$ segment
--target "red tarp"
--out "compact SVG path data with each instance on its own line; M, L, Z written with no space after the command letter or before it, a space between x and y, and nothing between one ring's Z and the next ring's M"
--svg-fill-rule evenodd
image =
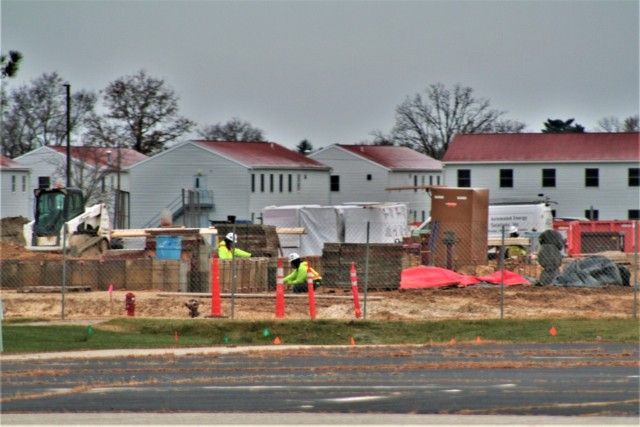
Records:
M443 268L422 266L408 268L402 271L401 278L400 289L415 289L436 288L456 285L462 287L482 283L500 284L503 278L501 270L489 275L480 277L463 275ZM504 285L532 285L529 281L521 276L508 270L504 270Z

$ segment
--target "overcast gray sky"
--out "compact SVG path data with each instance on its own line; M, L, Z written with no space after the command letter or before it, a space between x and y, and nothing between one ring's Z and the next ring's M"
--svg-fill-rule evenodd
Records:
M422 92L428 85L440 82L450 87L457 83L473 88L475 96L489 99L493 108L507 111L505 118L526 122L529 132L539 132L547 118L574 119L591 131L604 116L624 118L639 112L639 0L572 0L328 1L98 0L1 0L1 51L20 50L25 56L17 79L3 81L9 89L56 70L74 89L102 90L113 80L145 68L151 76L162 78L180 96L180 113L203 126L239 117L262 129L270 140L292 148L306 138L316 149L334 143L358 143L370 137L369 132L376 129L388 132L394 124L394 110L407 96Z

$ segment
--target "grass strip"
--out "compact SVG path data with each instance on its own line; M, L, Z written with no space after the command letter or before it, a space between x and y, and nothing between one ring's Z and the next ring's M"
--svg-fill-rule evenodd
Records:
M477 342L479 336L482 342L524 343L579 342L640 342L639 323L632 319L550 319L497 320L393 321L294 320L250 321L233 321L225 319L190 319L184 320L135 318L119 318L95 325L37 325L4 323L3 328L4 353L44 352L80 350L215 346L234 345L272 345L277 337L284 344L323 345L350 345L352 337L355 344L415 344L448 343L453 339L458 343Z

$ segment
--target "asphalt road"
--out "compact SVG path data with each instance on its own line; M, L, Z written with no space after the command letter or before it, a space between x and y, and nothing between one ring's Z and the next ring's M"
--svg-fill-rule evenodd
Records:
M103 352L53 355L39 357L16 355L2 358L2 425L26 419L24 414L67 413L190 413L299 414L316 417L332 414L350 414L369 417L373 414L415 416L423 414L460 417L468 421L483 416L571 417L565 419L637 425L639 415L639 350L637 344L601 343L572 344L404 346L382 347L349 346L329 347L301 347L273 346L267 349L243 348L224 349L172 350L109 354ZM294 423L304 424L304 418Z

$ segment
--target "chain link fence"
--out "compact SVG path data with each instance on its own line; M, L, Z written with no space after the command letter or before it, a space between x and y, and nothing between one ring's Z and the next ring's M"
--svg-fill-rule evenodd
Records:
M555 230L528 230L521 225L517 231L505 224L501 225L499 234L488 235L487 222L453 223L435 221L422 229L404 230L392 227L386 222L365 221L354 229L338 231L337 239L324 241L315 252L305 252L323 238L306 230L279 230L274 226L243 224L216 225L218 236L234 231L238 236L238 246L252 253L253 257L245 259L219 260L220 289L223 294L248 293L274 293L276 288L278 259L282 259L284 274L292 272L286 256L293 252L299 253L323 278L323 287L328 290L349 290L352 284L350 275L352 264L357 268L359 291L383 292L403 289L403 279L416 269L443 272L453 272L462 278L460 282L439 276L423 279L424 288L465 286L474 281L481 284L504 285L504 277L494 282L485 281L493 274L504 270L516 274L534 285L573 288L577 287L632 286L637 302L638 278L638 245L640 229L637 221L575 221L556 224ZM76 259L59 255L42 255L36 259L0 259L2 290L33 291L49 288L100 291L111 289L132 291L151 290L164 292L203 293L211 292L212 264L215 245L215 235L210 241L194 243L197 239L182 238L173 255L161 254L158 245L159 235L147 239L145 247L137 250L126 249L109 251L102 259ZM632 316L637 317L637 303L634 304ZM326 228L334 230L336 225L330 224ZM323 224L316 224L316 228L323 229Z

